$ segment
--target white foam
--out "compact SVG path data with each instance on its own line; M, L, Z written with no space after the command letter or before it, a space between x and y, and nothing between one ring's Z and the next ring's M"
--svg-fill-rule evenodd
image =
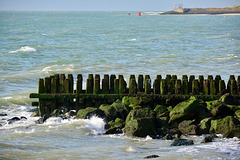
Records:
M30 134L35 132L35 129L31 129L30 131L24 131L16 130L15 129L14 134Z
M125 151L128 152L136 152L136 150L131 146L129 146L125 148Z
M22 52L36 52L36 49L28 46L23 46L25 47L21 47L21 48L14 51L10 51L9 53L13 53Z
M136 41L135 37L134 39L130 39L127 41Z
M105 132L104 125L105 127L105 123L103 119L98 117L95 115L93 116L89 119L85 119L83 120L85 124L86 127L90 128L93 132L93 134L98 135L96 134L101 134Z

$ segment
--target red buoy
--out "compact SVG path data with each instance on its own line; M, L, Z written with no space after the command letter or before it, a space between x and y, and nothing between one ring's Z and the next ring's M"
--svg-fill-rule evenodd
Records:
M141 12L140 13L139 11L138 16L141 16Z

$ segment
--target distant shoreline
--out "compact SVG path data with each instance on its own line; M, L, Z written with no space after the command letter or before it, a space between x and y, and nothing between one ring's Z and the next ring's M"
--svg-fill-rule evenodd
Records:
M161 14L165 15L163 14L180 15L240 15L240 5L236 5L238 6L234 6L223 8L176 8L172 11L168 11Z

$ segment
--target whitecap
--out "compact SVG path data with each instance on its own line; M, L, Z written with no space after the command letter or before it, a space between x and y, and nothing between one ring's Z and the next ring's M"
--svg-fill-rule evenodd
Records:
M22 52L36 52L36 49L28 46L23 46L25 47L21 47L21 48L14 51L10 51L9 53L13 53Z
M91 129L93 133L94 134L96 135L101 134L105 132L105 128L103 127L105 127L105 123L103 119L99 117L96 116L96 115L92 115L94 116L90 117L90 119L83 119L84 122L86 127Z
M136 152L136 150L131 146L129 146L125 148L125 151L128 152Z
M134 39L130 39L127 41L136 41L135 37Z

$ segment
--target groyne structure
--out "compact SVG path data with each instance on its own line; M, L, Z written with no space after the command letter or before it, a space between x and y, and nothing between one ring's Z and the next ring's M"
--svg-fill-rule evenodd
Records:
M143 97L150 99L154 103L176 103L189 99L192 95L206 101L219 99L222 94L229 93L233 96L240 98L240 76L235 77L234 75L230 75L228 82L226 83L222 80L220 75L213 76L209 75L206 79L200 75L197 80L194 75L186 76L188 75L183 75L181 79L178 79L177 75L166 75L165 79L161 75L157 75L155 79L151 81L150 75L138 75L137 77L134 75L130 75L129 82L127 83L123 75L111 75L105 74L102 79L101 79L99 74L89 74L86 80L86 89L83 85L83 78L82 74L78 74L75 82L72 74L64 75L66 74L56 74L48 77L39 79L38 93L31 93L29 98L38 98L40 102L33 102L33 106L39 106L40 115L48 114L52 113L56 109L60 109L66 112L73 109L79 111L77 110L89 107L98 107L102 104L110 104L119 99L123 98L124 96Z

